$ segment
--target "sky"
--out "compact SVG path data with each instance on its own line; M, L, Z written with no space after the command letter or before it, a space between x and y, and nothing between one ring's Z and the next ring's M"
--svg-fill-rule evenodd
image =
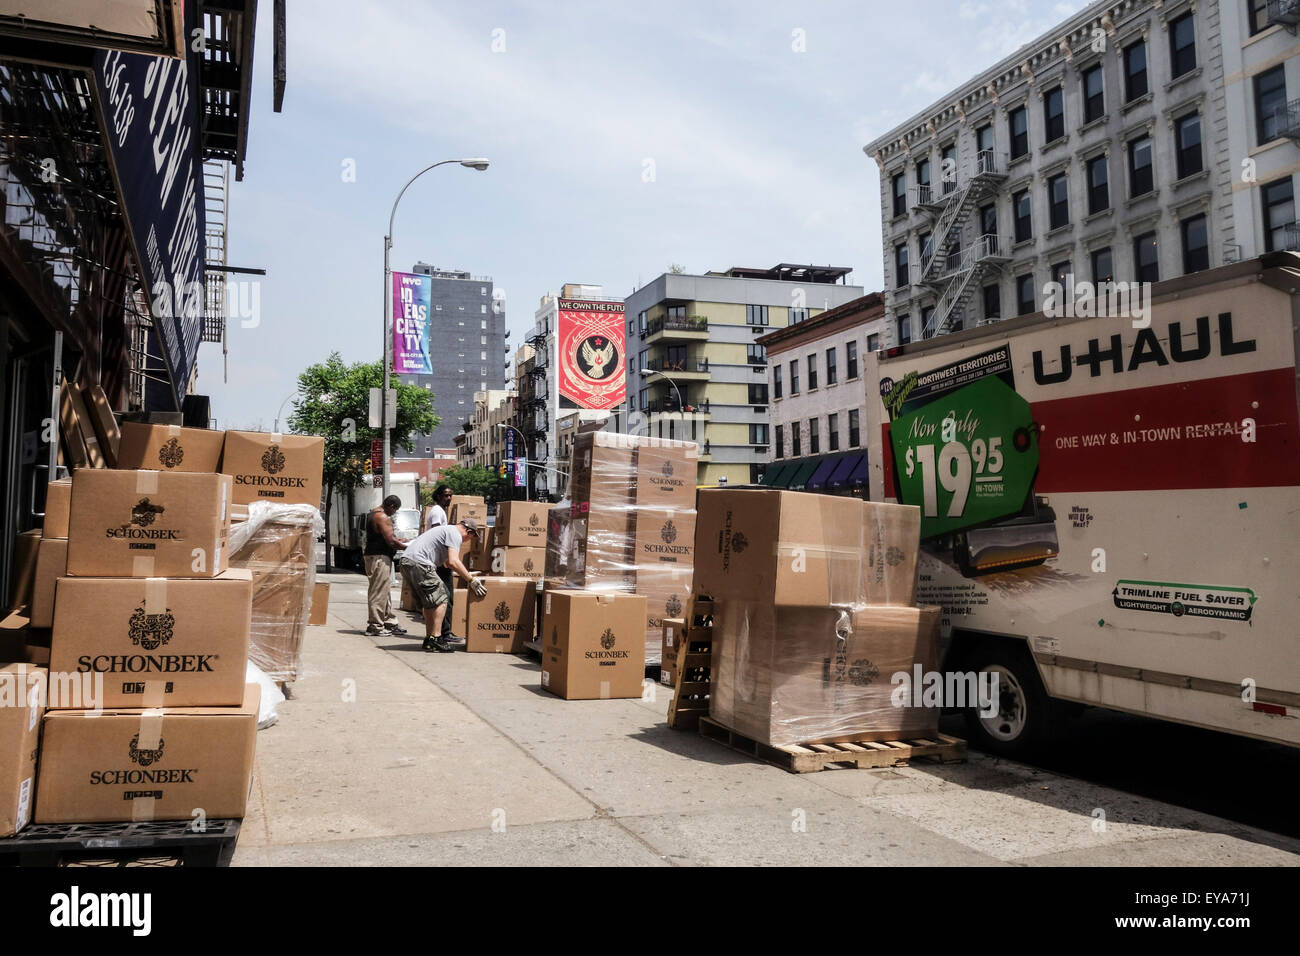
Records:
M850 282L873 292L883 285L877 164L861 151L869 142L1087 5L1081 0L929 0L925 4L864 0L657 0L653 3L293 0L287 4L287 84L282 113L271 110L272 3L260 3L245 181L231 184L228 241L229 265L265 269L267 275L240 292L243 313L228 324L228 380L224 382L220 346L201 346L197 392L210 395L218 427L270 429L304 368L338 350L346 362L379 360L383 344L383 240L394 200L407 179L437 160L485 156L492 164L484 173L450 164L423 175L405 193L395 219L392 268L406 272L418 261L490 276L503 295L512 351L527 337L541 296L567 282L598 284L606 295L625 296L677 263L688 273L791 262L851 267Z

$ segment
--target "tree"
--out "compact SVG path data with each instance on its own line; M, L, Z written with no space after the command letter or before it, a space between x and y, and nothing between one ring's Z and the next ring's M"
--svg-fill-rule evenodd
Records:
M288 421L291 432L325 437L323 476L326 493L325 524L329 527L333 493L337 490L347 494L362 484L366 478L365 468L370 456L372 440L384 437L380 429L370 428L368 422L370 388L382 388L382 362L344 364L338 352L333 352L325 362L309 366L298 378L299 394ZM433 411L431 394L427 390L392 380L397 392L396 422L392 423L391 446L396 447L408 444L412 432L431 432L441 420ZM326 545L326 569L330 568L330 548Z
M441 483L446 483L455 495L479 496L490 502L510 500L512 488L495 470L482 466L464 466L452 465L442 471Z

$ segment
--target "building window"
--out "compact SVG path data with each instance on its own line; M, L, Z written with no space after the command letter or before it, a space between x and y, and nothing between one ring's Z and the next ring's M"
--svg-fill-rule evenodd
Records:
M879 343L880 335L877 333L868 334L867 341L867 352L874 352L879 350Z
M1249 0L1248 4L1249 10L1249 26L1251 35L1261 32L1270 25L1267 9L1269 0Z
M819 431L819 426L818 419L809 419L809 446L810 454L814 455L819 454L820 450Z
M1172 22L1169 27L1171 47L1171 78L1180 77L1196 67L1195 30L1193 14L1189 12Z
M1001 318L1000 305L1000 289L997 283L983 287L982 291L983 303L983 314L985 319L994 320Z
M746 320L748 325L755 326L768 326L768 306L764 305L746 305Z
M1129 151L1130 193L1131 197L1137 197L1152 191L1154 187L1152 157L1152 143L1149 137L1144 136L1129 142Z
M1066 174L1059 174L1048 180L1049 216L1050 228L1055 229L1067 225L1069 221L1068 186L1068 180Z
M1295 212L1292 180L1289 176L1266 185L1261 190L1264 212L1265 231L1264 238L1266 251L1277 251L1289 248L1287 228L1295 222Z
M808 391L816 390L818 386L816 359L816 355L807 355L808 384Z
M768 445L768 423L751 423L749 427L751 445Z
M858 378L858 346L856 341L850 341L846 343L846 379L851 380Z
M1064 287L1067 279L1072 270L1072 265L1070 261L1065 261L1051 265L1051 281L1058 283Z
M859 412L856 408L848 411L848 443L850 448L856 448L860 446L860 435Z
M1253 78L1255 97L1258 146L1270 142L1279 137L1279 110L1286 106L1286 89L1284 65L1279 65Z
M1140 282L1155 282L1159 280L1158 257L1158 249L1156 233L1151 231L1134 238L1133 249L1136 277Z
M921 267L923 271L926 268L933 253L932 238L931 232L921 233L918 239L921 252Z
M638 329L641 337L645 337L647 328L647 312L643 310L638 314Z
M1178 175L1181 179L1199 172L1203 169L1201 143L1202 139L1201 128L1201 119L1198 113L1194 113L1177 120L1175 124Z
M789 362L790 376L790 394L793 396L799 394L799 368L798 359Z
M826 350L826 381L828 386L837 384L837 373L836 348L830 348Z
M1146 40L1140 40L1124 49L1124 63L1126 82L1126 102L1130 102L1146 94L1149 89L1148 80Z
M791 426L792 456L794 458L800 457L802 453L801 444L801 433L798 422L793 422Z
M918 186L921 192L925 192L931 184L930 167L930 160L927 158L921 160L916 163L916 177Z
M480 294L485 296L487 291L485 286L481 286L480 289Z
M784 450L784 426L778 423L775 427L774 459L780 460L783 456Z
M935 312L935 305L922 307L920 316L921 328L921 333L923 337L927 329L932 328L932 322Z
M1108 158L1103 154L1086 162L1089 205L1089 213L1094 214L1109 208L1108 167Z
M1033 313L1035 309L1034 275L1030 273L1016 277L1017 303L1017 315L1023 315Z
M750 383L748 386L748 392L749 404L754 405L764 405L768 404L768 387L766 383Z
M832 452L839 450L838 414L833 413L828 416L828 450Z
M775 399L780 399L783 397L782 386L782 367L778 365L773 367L773 394Z
M902 346L911 342L910 315L904 314L897 317L898 337L899 342Z
M906 172L899 172L892 177L893 216L898 217L904 215L906 211Z
M766 349L764 346L752 343L747 344L747 358L748 364L755 365L767 365Z
M980 208L979 214L980 234L982 236L996 235L997 231L997 222L996 205L991 203Z
M487 320L481 320L481 329L486 329L487 327Z
M1031 202L1029 190L1023 190L1013 195L1012 200L1014 220L1015 238L1016 242L1023 242L1032 239Z
M1091 256L1092 278L1094 283L1111 282L1114 278L1111 250L1108 246L1092 251Z
M487 338L485 335L481 335L481 339L480 344L482 345L486 345L487 343Z
M1084 103L1084 116L1085 122L1091 122L1105 116L1103 66L1099 63L1084 72L1082 80Z
M481 314L485 314L487 310L487 309L486 305L481 305Z
M808 320L808 308L789 308L789 312L788 325L795 325Z
M956 180L956 143L950 143L941 150L941 170L942 192L946 195L955 188Z
M1011 158L1014 159L1027 154L1029 150L1027 115L1026 107L1022 105L1009 112L1008 119L1011 147Z
M904 242L895 246L895 288L900 289L910 285L908 245Z
M1184 274L1202 271L1209 268L1208 231L1206 215L1201 214L1182 221L1181 230L1183 261Z
M1063 88L1058 86L1046 94L1044 99L1045 143L1050 143L1064 136L1065 128Z

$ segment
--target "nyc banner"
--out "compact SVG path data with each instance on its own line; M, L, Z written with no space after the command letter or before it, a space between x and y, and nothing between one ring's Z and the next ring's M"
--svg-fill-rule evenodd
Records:
M394 271L392 295L394 369L398 373L433 373L429 348L429 317L431 305L432 277Z

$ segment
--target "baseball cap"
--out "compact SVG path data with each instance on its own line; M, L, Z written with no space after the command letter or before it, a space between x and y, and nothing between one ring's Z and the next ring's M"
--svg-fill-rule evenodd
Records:
M464 518L459 523L466 528L467 531L477 536L479 530L476 520L472 518Z

